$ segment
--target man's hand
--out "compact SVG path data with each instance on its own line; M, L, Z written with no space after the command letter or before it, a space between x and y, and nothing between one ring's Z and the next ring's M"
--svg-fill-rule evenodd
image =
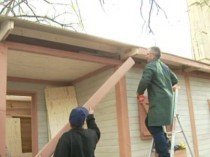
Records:
M175 91L179 89L180 88L176 83L173 87L172 85L172 90Z
M94 108L93 110L90 106L88 112L89 110L89 114L94 114Z
M145 99L145 96L143 95L138 95L138 99L139 103L143 103Z

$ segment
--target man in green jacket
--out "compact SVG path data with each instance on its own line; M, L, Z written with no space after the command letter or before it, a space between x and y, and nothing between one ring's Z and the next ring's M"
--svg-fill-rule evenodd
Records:
M148 51L146 58L148 62L144 69L142 78L141 79L137 91L139 101L143 101L143 94L147 88L149 103L149 109L148 114L146 118L145 123L149 131L152 135L154 139L156 151L160 157L170 157L168 150L167 142L165 134L163 128L163 126L172 124L173 118L173 107L172 103L173 99L173 87L175 87L178 82L176 75L169 69L169 67L160 60L161 52L158 47L151 47Z

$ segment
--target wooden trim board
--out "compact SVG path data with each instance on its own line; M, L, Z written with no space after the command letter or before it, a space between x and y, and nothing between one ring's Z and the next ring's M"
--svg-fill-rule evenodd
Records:
M5 157L6 155L6 151L5 147L6 143L6 131L5 133L6 127L6 123L5 125L6 119L6 95L7 73L7 47L4 45L0 43L0 79L1 77L0 86L0 119L0 155L1 157Z
M86 108L92 107L94 108L101 100L116 84L125 74L135 63L133 59L132 58L128 58L113 74L109 77L101 87L97 90L85 104L84 107L88 107ZM65 123L67 124L56 134L54 138L47 143L39 152L35 157L48 157L52 155L56 147L58 141L62 134L70 129L70 127L69 123Z
M186 86L186 90L188 102L189 111L190 119L191 126L192 132L193 143L194 149L194 153L196 157L199 157L199 150L198 145L197 134L195 121L194 110L192 99L192 97L190 83L189 75L186 72L184 76Z
M120 153L120 157L131 157L131 151L130 134L129 124L128 109L126 87L126 82L125 75L116 85L115 87L116 91L116 101L117 101L116 105L117 109L116 108L117 113L118 127L119 141Z
M4 41L8 36L14 28L14 22L10 20L5 20L7 21L2 22L0 26L0 31L1 29L0 34L0 41Z
M118 60L114 59L105 58L103 57L93 56L85 54L76 53L74 52L61 50L55 49L39 46L27 44L24 44L12 42L5 42L5 44L9 47L7 48L15 50L24 51L30 53L34 53L44 55L54 56L57 57L73 59L90 62L93 62L108 65L120 65L122 62Z
M27 96L31 96L32 97L31 106L31 113L32 123L31 121L32 129L32 153L34 157L38 152L38 122L37 111L38 113L37 108L37 97L36 93L29 91L22 91L8 90L7 93L9 95Z

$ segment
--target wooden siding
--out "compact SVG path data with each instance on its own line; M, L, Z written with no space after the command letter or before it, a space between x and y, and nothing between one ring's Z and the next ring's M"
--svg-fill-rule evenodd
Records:
M197 133L198 144L200 157L209 157L210 151L210 114L207 100L210 99L210 80L198 78L191 77L190 80L192 93L194 109L195 116L195 120Z
M138 104L136 96L136 92L139 82L140 79L142 75L143 69L139 68L133 68L126 74L127 90L128 105L129 113L129 121L130 129L131 141L131 145L132 157L144 157L148 155L148 151L151 143L151 140L141 140L140 136L139 119ZM184 78L182 75L178 75L179 79L179 86L180 84L181 88L179 91L179 95L177 107L177 113L179 113L182 124L184 127L186 133L190 142L191 143L192 143L192 139L191 128L189 117L188 103L187 101L185 85ZM183 135L181 134L177 134L176 139L176 145L180 142L184 141ZM145 92L145 95L147 95L147 92ZM176 130L179 130L178 126Z
M96 151L96 156L101 157L105 157L110 156L119 157L119 145L117 121L116 106L116 100L115 89L113 88L109 94L104 98L103 99L97 107L96 106L95 113L96 121L101 131L101 138L97 146ZM113 70L107 70L95 76L93 76L76 84L75 85L78 103L81 105L88 100L88 99L105 81L108 77L112 74Z
M48 141L47 118L47 114L46 107L45 103L44 90L47 85L41 84L26 83L20 82L14 82L8 81L7 86L7 90L24 91L31 91L36 92L37 96L37 100L38 124L38 149L40 150Z

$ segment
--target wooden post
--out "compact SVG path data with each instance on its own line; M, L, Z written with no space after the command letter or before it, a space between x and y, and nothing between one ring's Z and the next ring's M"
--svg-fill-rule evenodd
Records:
M101 100L116 84L125 74L135 63L133 59L132 58L128 58L106 81L90 98L84 105L84 107L88 108L90 107L94 108ZM55 136L49 143L44 146L44 148L34 157L50 157L53 153L56 147L58 141L62 134L70 129L70 126L68 122Z
M6 157L6 123L6 95L7 73L7 47L5 45L1 44L0 45L0 157Z
M191 126L192 132L193 143L194 149L194 153L196 157L199 157L199 151L198 146L197 135L195 122L194 111L192 99L192 97L190 83L189 77L188 73L185 73L184 78L185 78L186 90L188 102L189 111L190 119Z
M131 157L131 151L130 136L129 125L128 108L127 100L126 85L126 80L124 76L117 84L115 88L116 90L116 98L117 102L116 104L117 110L118 128L119 137L120 155L118 156L123 157Z

